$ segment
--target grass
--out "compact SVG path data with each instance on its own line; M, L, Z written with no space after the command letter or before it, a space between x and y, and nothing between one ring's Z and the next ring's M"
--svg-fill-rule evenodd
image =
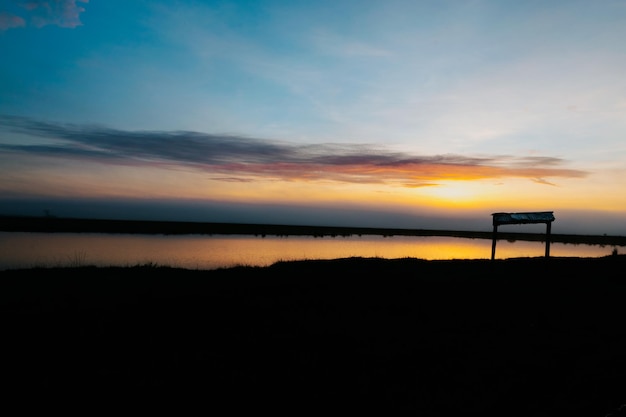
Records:
M140 262L135 264L117 265L101 265L88 261L87 253L83 251L77 251L62 259L54 260L50 262L39 262L27 268L12 268L9 270L20 270L43 269L58 270L88 268L154 268L169 267L153 261Z
M0 271L0 311L3 322L5 398L24 393L38 400L22 403L22 407L38 405L51 409L50 397L60 401L66 411L82 399L87 403L78 410L83 416L114 408L138 406L143 414L166 411L184 414L219 414L225 410L247 413L263 410L284 415L335 412L445 416L462 415L501 416L605 416L626 403L626 314L622 305L626 295L626 255L615 254L600 258L524 258L501 260L430 261L415 259L350 258L327 260L283 261L268 267L243 266L208 271L163 267L150 263L128 267L73 267Z
M72 267L78 267L87 266L87 253L84 251L76 251L70 256L68 258L67 262L67 266Z

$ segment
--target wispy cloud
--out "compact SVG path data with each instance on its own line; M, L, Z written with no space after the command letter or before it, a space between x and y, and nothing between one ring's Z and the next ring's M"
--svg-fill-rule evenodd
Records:
M0 10L0 30L6 30L12 28L26 26L26 22L33 26L40 28L44 26L51 25L67 28L74 28L81 25L80 14L86 10L76 3L88 3L89 0L8 0L7 4L3 5L6 10Z
M338 35L327 30L316 30L311 37L311 41L315 50L319 51L320 53L347 58L361 57L366 58L380 58L393 56L394 52L374 44L347 38Z
M25 26L25 21L22 17L11 14L7 12L0 11L0 30L6 30L12 28L21 27Z
M89 160L109 164L144 166L156 166L174 169L185 167L200 170L213 175L214 179L226 181L245 181L257 177L291 181L333 181L353 183L380 183L408 187L430 186L445 180L491 179L509 177L519 177L542 183L549 183L545 178L573 178L586 176L585 171L563 168L565 161L559 158L543 156L524 157L506 156L418 155L365 145L330 143L310 145L303 145L231 135L224 135L185 131L125 131L100 126L54 123L23 117L0 115L0 130L44 138L46 143L30 144L0 144L2 151L81 160Z

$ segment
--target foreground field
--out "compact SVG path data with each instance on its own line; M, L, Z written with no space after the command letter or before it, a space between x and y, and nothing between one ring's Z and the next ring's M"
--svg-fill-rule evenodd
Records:
M204 415L223 410L294 415L329 413L408 413L421 416L484 415L515 416L593 416L618 415L618 408L626 402L626 256L621 255L602 258L571 258L447 261L351 259L279 263L267 268L235 268L207 272L156 267L35 269L0 272L0 298L4 350L2 374L6 398L29 398L20 404L24 410L33 407L90 415L133 410L141 413L170 409L180 415Z

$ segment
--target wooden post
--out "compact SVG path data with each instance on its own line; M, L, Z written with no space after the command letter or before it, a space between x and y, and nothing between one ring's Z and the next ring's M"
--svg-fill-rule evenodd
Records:
M550 254L550 244L551 226L551 222L547 222L546 225L546 238L545 257L548 258L549 258Z
M493 229L492 245L491 260L495 260L496 244L497 228L498 226L494 224Z

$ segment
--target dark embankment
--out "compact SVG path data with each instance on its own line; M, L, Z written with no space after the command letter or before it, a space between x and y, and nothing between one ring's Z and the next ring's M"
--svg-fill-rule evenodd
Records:
M223 410L292 415L331 413L437 416L605 416L626 402L626 256L621 255L602 258L542 258L487 261L442 261L358 259L280 263L268 268L238 268L210 271L196 271L154 267L39 269L0 272L3 361L2 375L6 399L30 398L19 406L78 412L85 416L105 412L146 414L167 409L179 415L222 415Z
M10 216L0 216L0 231L15 232L36 232L53 233L57 232L78 233L108 233L176 235L185 234L222 234L272 236L340 236L363 235L398 236L435 236L492 239L493 232L481 231L389 228L288 225L229 223L167 221L147 221L44 217ZM552 233L550 240L556 243L626 246L626 236L610 235L581 235ZM498 231L498 240L546 241L545 233L526 233Z

